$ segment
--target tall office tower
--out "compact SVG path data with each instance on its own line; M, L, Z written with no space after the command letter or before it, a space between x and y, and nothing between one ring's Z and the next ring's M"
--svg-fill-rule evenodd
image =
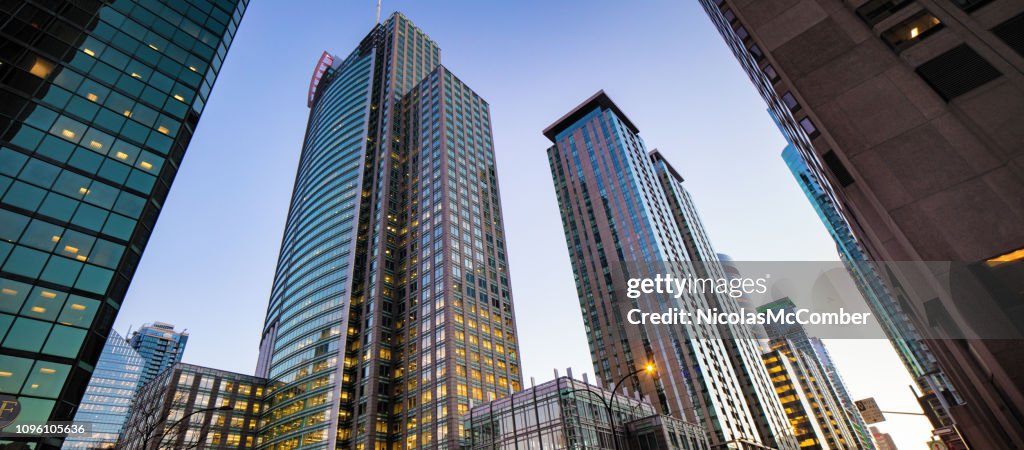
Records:
M343 58L325 54L317 66L310 92L310 116L268 310L257 372L271 381L266 423L261 432L264 448L455 449L461 433L461 416L472 402L491 400L520 389L521 378L488 104L440 64L438 46L401 14L396 13L371 31L354 52Z
M114 448L131 406L132 400L138 386L144 362L143 358L113 329L109 334L88 386L73 420L74 423L89 423L93 426L88 434L66 438L61 449L110 449Z
M245 9L248 0L130 1L126 0L58 2L32 0L0 4L0 156L0 372L12 374L0 381L0 394L16 396L21 403L20 424L72 419L186 150ZM59 446L59 439L42 439L45 446Z
M813 367L803 371L813 376L820 389L819 400L835 406L836 410L829 415L836 423L835 427L839 435L848 433L858 441L848 443L848 448L873 448L870 433L847 390L827 350L818 338L809 336L801 324L770 323L765 325L765 329L774 349L779 348L774 341L785 340L786 351L797 352L790 358L800 358L804 363ZM795 304L788 298L783 298L758 307L759 312L779 310L795 314ZM813 369L813 374L807 371Z
M1024 61L1021 40L1024 4L1017 0L816 0L787 3L728 0L700 0L705 9L815 177L827 190L871 260L910 261L879 272L925 340L939 367L956 389L957 399L949 408L956 429L973 448L1024 448L1024 346L1020 346L1024 309L1021 299L1024 267L1024 187L1020 153L1024 142ZM981 288L959 304L944 288L947 270L981 279ZM983 328L964 319L984 312ZM921 261L944 261L948 264L926 264ZM986 339L959 339L977 334Z
M813 449L841 449L874 448L868 436L868 446L861 444L843 417L842 407L837 401L820 368L812 355L800 350L789 339L781 338L771 340L771 351L763 355L763 361L772 377L776 394L784 406L790 422L797 436L800 448Z
M266 380L258 377L177 362L149 383L140 386L124 424L117 448L127 450L197 449L222 450L249 450L257 448L257 425L263 410L263 398Z
M948 404L957 403L955 390L922 340L914 324L889 290L852 232L851 228L823 186L817 180L794 146L790 144L783 150L782 157L836 244L838 253L858 289L878 320L883 331L913 379L920 393L919 402L934 428L934 434L940 437L952 448L960 448L964 445L952 427L953 423L948 411Z
M626 322L629 308L658 311L673 307L689 311L709 308L708 298L687 292L681 297L653 294L634 299L626 299L627 283L631 277L653 277L657 274L692 275L696 274L670 202L660 183L658 168L638 135L639 130L602 90L545 129L543 134L554 144L547 151L556 191L596 374L609 387L652 360L658 366L658 377L632 377L628 385L644 393L661 413L704 425L713 448L761 448L775 436L762 436L747 398L719 328L689 324L643 327Z
M144 358L145 362L140 381L140 385L147 383L156 377L160 372L181 361L189 336L187 331L175 331L174 325L161 322L156 322L145 325L132 333L128 343Z
M797 448L798 444L792 434L783 408L777 397L761 357L762 353L756 327L763 333L763 328L738 324L722 324L717 328L724 341L727 352L759 432L769 446L780 449ZM683 176L655 149L650 154L660 186L666 197L672 215L683 239L687 259L692 261L696 278L724 280L741 277L737 274L726 270L727 265L720 262L698 213L692 197L683 184ZM703 294L709 306L723 312L739 313L741 308L740 299L725 294L708 291Z

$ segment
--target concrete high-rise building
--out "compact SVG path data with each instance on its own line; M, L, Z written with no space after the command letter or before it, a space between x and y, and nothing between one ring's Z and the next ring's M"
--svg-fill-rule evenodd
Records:
M938 366L956 390L947 400L954 428L972 448L1023 448L1024 442L1024 346L1020 345L1024 323L1024 275L1024 187L1021 154L1024 142L1024 49L1019 38L1024 28L1024 3L1017 0L814 0L795 2L731 0L700 1L814 176L827 190L870 260L909 263L889 264L879 273L927 345ZM961 301L943 287L950 278L977 289Z
M664 274L706 276L703 271L715 270L713 276L725 277L677 172L657 153L648 153L636 127L603 91L595 94L543 131L552 143L548 154L596 375L608 386L652 361L658 366L657 377L632 377L626 385L650 397L658 412L701 424L708 432L712 448L795 448L791 433L763 366L759 362L756 342L741 330L689 324L638 327L627 322L628 310L662 311L672 306L687 311L716 307L736 309L734 299L686 292L680 297L655 294L626 299L627 280Z
M107 341L73 421L80 424L91 423L91 431L84 435L68 437L64 442L62 449L75 449L90 450L114 448L128 414L138 385L144 362L143 358L134 350L122 336L112 329L108 336Z
M11 375L0 378L0 394L16 396L22 409L15 424L71 420L81 399L195 129L248 2L243 0L160 2L134 1L95 1L57 2L35 0L3 3L0 7L0 148L0 372ZM47 438L35 441L44 447L59 447L60 439ZM0 445L12 440L0 437Z
M116 448L127 450L144 450L177 449L248 450L257 448L257 428L263 408L263 401L266 380L262 378L183 363L176 363L159 374L157 378L139 387Z
M309 93L310 114L266 319L257 372L270 380L268 404L261 436L263 448L456 449L461 432L461 417L471 403L493 400L521 388L521 375L488 104L440 63L440 47L402 14L396 13L373 28L353 52L341 58L325 53L316 67Z
M161 322L147 324L131 333L129 340L130 345L142 356L145 362L141 377L140 384L145 384L155 378L159 373L182 360L184 352L189 336L187 331L175 331L174 325Z
M808 335L802 325L794 323L790 324L776 322L764 325L773 350L784 344L786 352L794 353L789 359L799 358L801 362L798 366L808 365L812 366L801 369L801 373L813 378L816 401L826 405L835 410L826 415L836 424L831 426L836 436L848 436L855 441L846 441L843 448L852 448L869 449L873 447L869 430L860 415L829 353L820 339ZM758 311L780 310L795 314L796 309L795 304L788 298L783 298L758 307ZM787 341L783 344L776 344L777 340Z

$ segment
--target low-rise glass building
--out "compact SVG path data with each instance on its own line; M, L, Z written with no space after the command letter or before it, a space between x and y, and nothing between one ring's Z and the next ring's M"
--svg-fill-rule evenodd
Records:
M462 418L466 432L461 446L464 450L491 449L589 449L597 450L640 449L704 450L710 448L706 431L698 425L685 422L670 416L659 415L648 401L629 395L615 395L598 385L564 376L497 400L474 407Z
M118 448L126 450L154 450L162 448L236 449L255 449L257 421L262 410L262 399L266 382L262 378L178 362L149 383L140 388L123 429Z

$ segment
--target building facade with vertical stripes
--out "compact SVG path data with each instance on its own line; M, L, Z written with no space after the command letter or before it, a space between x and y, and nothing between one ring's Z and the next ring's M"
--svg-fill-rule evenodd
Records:
M639 135L639 130L603 91L599 91L543 131L553 145L547 151L596 375L607 386L652 361L657 367L657 377L631 377L625 385L646 395L659 412L701 425L707 431L712 448L732 449L791 448L796 447L777 401L772 395L753 340L734 360L730 355L731 330L688 324L665 326L638 326L627 322L628 310L665 311L672 307L686 311L709 310L718 299L688 292L680 297L654 294L627 299L627 281L631 278L652 278L657 274L698 274L689 245L706 246L699 253L716 257L703 235L682 236L693 231L681 228L676 215L691 214L677 208L688 206L675 172L656 154L651 156ZM739 372L754 376L747 390ZM692 216L685 216L687 225L699 226Z
M341 58L325 53L315 69L309 95L310 114L261 344L257 373L270 380L260 447L268 449L343 448L369 450L428 448L455 449L462 431L461 416L471 403L492 400L520 389L521 376L488 103L441 64L439 46L402 14L395 13L373 28L353 53Z

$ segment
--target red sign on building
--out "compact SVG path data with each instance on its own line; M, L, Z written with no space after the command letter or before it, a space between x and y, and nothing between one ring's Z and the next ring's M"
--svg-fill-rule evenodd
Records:
M308 93L307 106L312 107L317 85L325 72L333 63L333 57L325 51L319 60L315 68L310 84Z

